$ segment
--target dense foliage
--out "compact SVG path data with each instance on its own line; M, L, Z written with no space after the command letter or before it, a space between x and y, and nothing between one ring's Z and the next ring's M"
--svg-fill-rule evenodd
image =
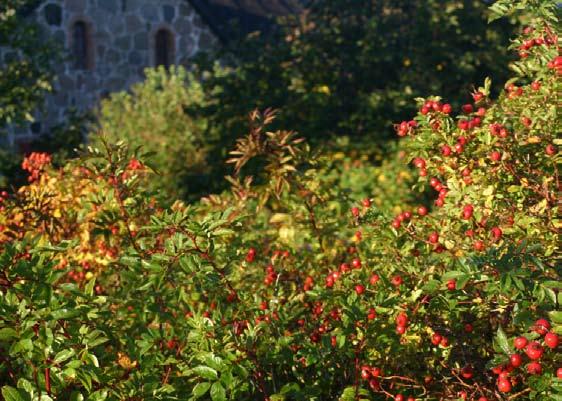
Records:
M33 153L22 163L31 183L14 194L2 193L0 272L0 383L5 400L174 400L179 398L221 400L497 400L562 400L562 362L559 343L562 326L560 267L556 262L559 223L555 212L558 188L560 76L562 72L556 1L502 0L492 6L493 15L505 15L523 6L536 16L511 46L520 52L515 74L495 101L490 95L490 80L472 91L472 101L458 108L437 97L419 98L417 116L395 126L402 143L395 159L376 167L341 153L318 154L294 131L270 130L277 114L271 110L251 112L249 133L238 139L229 160L234 172L228 178L231 190L190 205L179 202L165 208L153 196L151 181L156 179L138 148L103 141L61 169L52 168L49 154ZM418 172L415 177L406 167L410 160ZM434 199L433 206L419 204L426 198Z

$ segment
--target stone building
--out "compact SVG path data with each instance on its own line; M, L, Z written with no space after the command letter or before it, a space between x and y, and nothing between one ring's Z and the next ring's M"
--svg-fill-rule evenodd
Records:
M19 142L29 142L34 136L48 131L50 126L62 121L67 111L71 108L81 111L94 107L101 98L112 92L126 89L132 84L143 79L143 71L146 67L179 64L189 68L190 60L197 52L210 50L228 41L233 35L266 29L271 25L273 17L294 13L300 10L299 0L43 0L27 11L27 18L33 18L64 51L64 61L57 66L55 71L57 78L54 84L55 92L47 97L44 110L37 113L36 122L25 128L14 130L9 139L10 143Z

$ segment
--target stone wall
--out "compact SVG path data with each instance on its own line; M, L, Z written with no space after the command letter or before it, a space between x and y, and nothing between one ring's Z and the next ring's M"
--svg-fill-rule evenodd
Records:
M49 127L63 120L66 111L71 107L81 111L95 107L101 98L112 92L126 89L132 84L142 79L144 68L155 65L156 32L161 29L167 29L172 35L173 49L172 63L189 67L190 57L201 50L207 50L217 45L218 41L187 0L45 0L35 10L30 18L34 18L65 50L65 62L60 64L56 70L57 80L54 84L55 93L49 96L45 104L45 110L37 113L37 122L34 126L33 132L28 128L12 132L9 142L29 141L34 136L48 131ZM76 69L71 49L73 40L72 29L77 21L85 22L89 48L87 69Z

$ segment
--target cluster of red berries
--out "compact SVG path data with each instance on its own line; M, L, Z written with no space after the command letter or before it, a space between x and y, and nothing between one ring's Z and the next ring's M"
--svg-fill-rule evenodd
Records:
M533 331L542 337L542 342L535 340L529 341L527 337L521 336L514 339L514 347L518 350L522 350L529 360L529 362L526 366L527 373L531 375L538 375L542 373L542 365L540 361L545 351L545 347L552 349L556 349L559 345L559 339L558 335L550 331L550 323L545 319L538 319L533 326ZM498 376L497 383L498 391L506 393L512 391L512 386L517 383L516 378L510 376L512 372L523 365L523 354L515 353L510 356L508 365L499 366L492 369L492 372ZM557 376L562 379L562 368L557 369Z
M354 218L358 218L359 217L361 212L359 207L358 207L355 206L350 209L351 211L351 213ZM371 200L368 198L364 198L366 199L363 199L362 203L364 210L369 209L371 205Z
M410 211L406 211L397 215L394 219L392 223L392 227L396 229L400 228L403 221L408 221L412 218L412 214Z
M255 260L256 254L257 253L255 247L254 249L253 247L249 249L246 255L246 259L245 257L246 262L251 263Z
M380 367L374 367L367 365L363 365L360 370L360 374L362 379L368 382L370 388L374 391L379 391L381 387L380 386L380 378L382 375L382 371ZM394 397L394 401L415 401L415 398L412 396L407 397L402 394L396 394Z
M430 180L430 185L434 190L438 192L438 197L434 202L435 206L439 207L443 206L445 202L445 198L448 194L448 190L446 186L437 178L433 176Z
M452 112L452 106L449 104L443 104L439 101L427 100L422 106L419 111L423 115L427 115L430 113L435 112L439 113L448 114Z
M396 124L395 129L397 133L398 136L403 137L407 135L412 132L417 127L417 123L414 119L409 121L403 121L399 124Z
M556 71L556 73L558 76L562 75L562 56L557 56L547 64L548 68Z
M438 346L444 347L445 348L449 346L449 339L446 337L436 332L434 333L433 333L430 340L433 345L437 347Z
M274 265L269 264L266 268L266 276L264 280L264 284L268 286L274 283L276 280L278 276L273 266Z
M28 179L29 182L32 182L38 179L45 166L51 162L51 157L48 153L44 153L32 152L29 156L25 157L22 163L22 169L26 170L29 174Z
M332 288L336 282L341 276L341 275L349 272L353 269L359 269L363 266L360 258L354 258L350 264L346 262L340 264L339 269L331 272L326 276L326 288ZM355 287L358 294L362 294L364 291L364 287L363 289Z
M408 315L403 312L401 312L397 315L396 320L396 333L400 335L403 335L406 331L409 321Z

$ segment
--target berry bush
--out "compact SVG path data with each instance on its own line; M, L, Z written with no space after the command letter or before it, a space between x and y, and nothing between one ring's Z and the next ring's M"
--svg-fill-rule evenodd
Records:
M103 141L60 169L52 168L48 154L32 154L23 164L31 179L16 194L1 193L0 234L2 271L0 275L0 383L4 400L288 400L562 400L562 360L558 341L562 330L560 267L557 261L559 220L557 214L560 78L562 69L555 1L500 1L490 8L498 17L524 7L536 16L512 45L521 58L512 66L516 74L497 99L490 99L490 80L467 96L468 102L458 111L437 96L417 100L420 112L410 120L395 125L401 144L396 159L376 167L344 155L316 153L295 131L269 131L275 111L251 112L249 134L239 139L231 153L230 190L192 204L161 205L149 188L156 178L140 150Z

